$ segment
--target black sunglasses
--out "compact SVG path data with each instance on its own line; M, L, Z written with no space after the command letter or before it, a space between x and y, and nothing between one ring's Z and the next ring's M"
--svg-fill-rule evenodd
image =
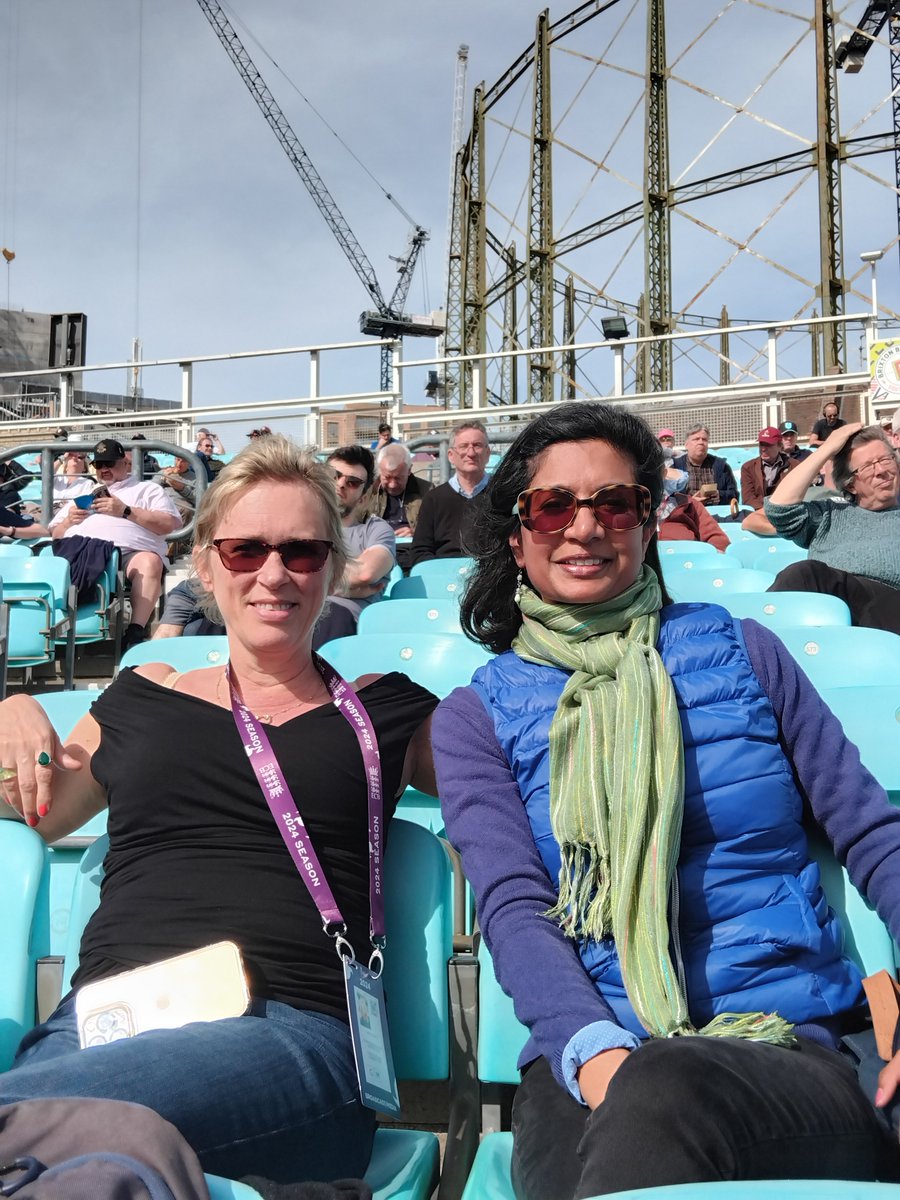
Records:
M332 541L320 539L294 539L275 545L266 543L258 539L223 538L213 540L212 544L226 569L235 573L247 573L260 570L272 552L278 553L286 570L297 573L315 573L323 568L333 547Z
M524 491L518 496L514 514L518 516L523 527L535 533L548 534L561 532L573 524L581 507L588 506L599 524L612 531L626 531L638 528L646 524L651 514L652 498L649 490L641 485L612 485L601 488L588 498L578 498L569 490L561 487L535 488Z

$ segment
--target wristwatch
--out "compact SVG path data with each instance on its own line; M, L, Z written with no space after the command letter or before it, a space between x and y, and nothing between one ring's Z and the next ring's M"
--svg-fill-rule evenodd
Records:
M130 505L125 505L122 514L123 518L130 518L132 514L132 509Z

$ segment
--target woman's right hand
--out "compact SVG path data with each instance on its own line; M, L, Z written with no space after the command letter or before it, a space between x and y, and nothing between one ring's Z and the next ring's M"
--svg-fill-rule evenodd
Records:
M0 703L0 767L14 770L15 774L0 783L0 797L33 827L49 813L52 803L52 788L55 764L68 770L81 770L81 762L64 750L50 721L40 704L32 696L16 695ZM38 762L40 755L48 756L47 766Z
M609 1084L616 1072L631 1052L625 1048L614 1048L597 1054L582 1065L578 1072L577 1079L582 1096L590 1109L595 1110L605 1099Z

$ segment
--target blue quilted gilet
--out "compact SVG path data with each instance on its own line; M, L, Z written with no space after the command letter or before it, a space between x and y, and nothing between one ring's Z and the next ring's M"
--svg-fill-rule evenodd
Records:
M818 866L810 859L802 823L803 804L779 741L776 717L748 659L738 623L718 606L682 604L663 609L658 648L674 684L682 727L685 759L685 804L680 856L671 908L672 952L683 964L686 994L693 1023L703 1025L719 1012L776 1011L791 1022L802 1023L849 1010L862 1001L858 968L841 954L842 933L821 889ZM472 682L493 719L498 740L516 778L542 861L555 884L561 858L549 820L549 728L568 673L527 663L508 651L478 670ZM578 944L584 966L624 1027L646 1037L627 998L613 939Z

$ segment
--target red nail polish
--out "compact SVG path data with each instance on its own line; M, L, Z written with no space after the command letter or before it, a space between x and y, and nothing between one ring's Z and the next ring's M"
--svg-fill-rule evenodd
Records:
M35 827L38 823L38 818L34 816L27 816L26 820L29 827Z
M37 811L39 817L44 817L47 815L48 809L46 805L39 805Z

